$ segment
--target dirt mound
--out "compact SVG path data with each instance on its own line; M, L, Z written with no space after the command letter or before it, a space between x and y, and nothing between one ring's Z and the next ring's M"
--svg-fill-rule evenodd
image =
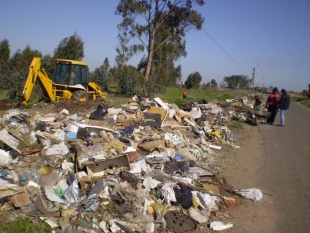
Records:
M59 112L63 109L67 109L70 113L74 113L81 114L81 115L85 113L91 109L95 107L100 103L92 101L81 102L81 101L68 100L66 101L59 101L54 104L54 110L55 112Z
M7 99L2 99L4 100L0 100L0 110L3 111L10 109L14 107L14 104L11 100Z

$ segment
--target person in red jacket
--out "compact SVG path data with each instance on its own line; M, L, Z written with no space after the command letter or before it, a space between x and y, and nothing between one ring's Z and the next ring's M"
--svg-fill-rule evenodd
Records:
M188 95L187 90L184 90L183 93L183 99L186 99Z
M279 103L280 95L278 92L278 88L276 86L274 89L273 87L272 93L270 93L266 103L266 107L268 108L268 112L272 112L271 113L270 117L267 118L267 124L273 125L272 124L274 123L276 115L277 115L278 107Z

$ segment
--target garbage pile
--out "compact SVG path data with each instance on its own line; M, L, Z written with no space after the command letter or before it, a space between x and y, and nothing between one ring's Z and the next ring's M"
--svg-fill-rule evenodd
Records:
M38 111L33 115L17 109L11 109L5 112L0 120L0 197L1 201L0 214L10 211L17 211L28 216L38 216L59 232L144 232L151 233L165 230L171 232L188 232L196 230L199 226L204 224L214 230L222 230L232 227L233 223L223 222L212 217L223 207L237 201L234 197L223 195L223 191L255 201L262 199L262 193L257 189L236 190L222 186L221 182L216 182L220 168L212 165L213 155L226 146L238 148L236 136L228 128L227 123L239 114L229 105L220 105L216 100L211 102L201 101L191 103L185 110L179 108L174 104L165 103L159 98L140 100L135 97L129 99L128 103L116 108L100 104L89 111L82 114L64 108L56 113L42 114Z

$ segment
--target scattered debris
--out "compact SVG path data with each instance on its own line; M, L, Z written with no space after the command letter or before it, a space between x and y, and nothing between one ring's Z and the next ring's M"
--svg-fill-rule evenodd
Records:
M9 211L18 211L29 216L38 216L53 228L67 232L74 230L85 232L156 232L167 228L174 232L187 232L195 230L201 224L209 223L212 230L221 230L233 227L231 223L218 222L216 214L223 206L231 207L239 204L236 195L255 201L262 199L262 193L257 189L246 189L236 190L219 181L217 174L221 169L213 165L214 157L225 147L239 148L237 137L228 127L228 123L232 120L246 119L249 100L244 97L242 105L238 100L228 100L226 105L219 104L216 100L208 102L204 101L192 103L182 110L174 104L165 103L159 98L140 100L136 96L120 107L110 107L105 105L89 106L69 101L54 104L57 111L46 114L40 113L40 107L34 114L30 115L17 109L8 109L1 119L0 144L0 195L1 201L0 214Z

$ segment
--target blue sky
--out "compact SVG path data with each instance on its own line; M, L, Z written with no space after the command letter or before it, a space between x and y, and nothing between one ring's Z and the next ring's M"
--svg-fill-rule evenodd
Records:
M225 76L240 75L252 76L252 68L256 68L255 77L256 83L261 87L265 76L264 86L275 86L290 90L301 91L308 88L310 81L310 0L206 0L204 6L198 9L205 19L203 27L206 31L189 31L186 38L186 49L188 53L187 58L181 58L177 63L182 65L182 80L185 81L189 74L198 71L202 76L202 83L206 83L213 79L220 83ZM52 1L36 0L0 0L0 41L8 38L12 55L19 49L23 50L28 44L33 49L37 49L43 53L52 55L54 50L65 37L70 37L76 32L85 43L84 48L85 56L83 60L87 62L91 71L100 66L107 56L112 66L116 63L114 61L116 54L115 49L118 45L117 34L117 24L121 22L122 18L114 13L119 0L91 0L87 1L77 0L56 0ZM139 53L128 63L136 66L144 54Z

